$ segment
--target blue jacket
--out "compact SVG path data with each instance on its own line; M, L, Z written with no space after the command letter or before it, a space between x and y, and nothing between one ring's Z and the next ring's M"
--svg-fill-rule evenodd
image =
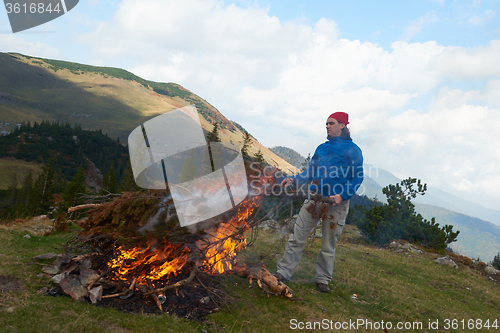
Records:
M351 198L360 186L364 178L363 165L363 157L360 148L354 143L350 137L339 137L330 138L324 143L318 146L311 160L309 167L302 173L292 177L299 187L308 182L313 182L310 188L312 193L318 193L324 196L328 196L340 194L343 200L347 200Z

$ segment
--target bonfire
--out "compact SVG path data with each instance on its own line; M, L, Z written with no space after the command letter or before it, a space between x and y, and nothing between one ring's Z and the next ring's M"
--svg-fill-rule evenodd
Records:
M89 299L94 303L102 303L114 299L122 301L136 299L148 300L160 311L170 311L164 306L170 297L186 297L195 293L198 306L214 298L209 291L214 289L206 276L226 274L236 274L256 282L265 292L292 299L293 294L289 287L277 280L265 267L246 267L245 262L237 262L237 253L248 244L246 237L249 230L267 218L255 219L264 198L265 191L258 191L259 195L250 195L233 209L212 219L186 227L180 227L172 198L168 191L150 190L149 191L127 192L109 202L72 207L71 211L88 208L87 218L79 223L83 230L66 245L66 254L58 255L53 265L44 267L44 273L49 274L62 291L77 300ZM273 175L263 175L257 181L253 180L252 185L262 189L275 183ZM200 293L192 289L194 285L201 286L206 292Z

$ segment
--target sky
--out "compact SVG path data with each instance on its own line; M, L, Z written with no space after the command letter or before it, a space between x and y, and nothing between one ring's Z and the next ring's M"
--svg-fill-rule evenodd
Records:
M288 146L305 156L326 140L325 120L332 112L341 111L349 113L352 138L363 151L365 162L390 171L400 178L415 177L430 185L489 208L498 209L500 200L500 32L500 0L320 1L282 0L230 1L208 0L82 0L70 12L48 23L22 32L12 33L6 11L0 8L0 51L88 64L123 68L147 80L178 83L205 99L229 119L238 122L265 146Z

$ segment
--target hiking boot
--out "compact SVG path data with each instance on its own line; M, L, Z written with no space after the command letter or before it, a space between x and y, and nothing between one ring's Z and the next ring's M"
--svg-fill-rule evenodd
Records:
M329 293L330 289L327 284L321 283L316 282L316 284L318 291L325 293Z
M289 280L287 279L281 274L277 272L274 274L273 274L279 282L288 282Z

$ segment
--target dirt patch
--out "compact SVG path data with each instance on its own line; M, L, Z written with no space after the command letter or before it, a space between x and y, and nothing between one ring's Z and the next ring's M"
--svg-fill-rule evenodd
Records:
M12 291L18 291L22 289L23 288L23 284L17 279L12 277L1 275L0 276L0 293L8 293Z
M22 219L17 219L8 223L1 225L2 228L10 230L23 230L33 235L43 235L48 232L53 230L53 220L49 219L45 214L40 216L35 217L26 220Z

